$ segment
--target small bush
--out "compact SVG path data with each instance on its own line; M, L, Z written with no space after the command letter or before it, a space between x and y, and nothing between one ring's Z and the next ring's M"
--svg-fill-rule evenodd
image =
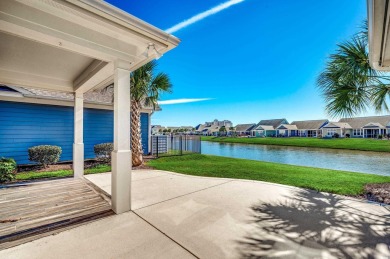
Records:
M0 158L0 183L8 182L14 179L15 179L16 169L16 165L17 167L15 160L10 158Z
M333 138L339 138L341 136L337 133L334 133L333 136Z
M350 138L350 134L346 134L346 138Z
M110 162L111 160L111 153L113 150L113 143L101 143L103 144L98 144L94 146L94 152L96 156L97 160L105 162Z
M49 145L42 145L38 146L35 146L28 149L29 159L31 161L36 162L44 167L47 167L47 165L56 163L59 161L62 151L61 147Z

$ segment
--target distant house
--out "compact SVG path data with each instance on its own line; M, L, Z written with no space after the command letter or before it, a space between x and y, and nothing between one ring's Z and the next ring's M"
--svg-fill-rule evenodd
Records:
M298 136L297 134L298 134L297 126L295 125L285 124L281 124L281 125L277 127L277 136L287 137L291 137Z
M151 131L152 135L156 135L161 133L163 129L164 128L160 125L152 125L151 127Z
M239 136L246 136L251 134L251 130L257 125L254 123L250 123L252 124L239 124L235 126L234 132Z
M281 128L280 130L281 130L293 137L295 136L298 137L317 137L321 135L322 133L322 127L324 127L329 121L326 119L322 119L320 120L314 120L298 121L294 121L288 126L284 125L285 128L289 128L290 129L285 129ZM278 135L283 135L279 130Z
M205 122L204 124L200 124L195 127L195 129L194 134L201 135L209 136L212 135L218 136L219 135L219 131L221 127L225 127L226 128L226 132L229 132L231 127L233 127L233 123L231 121L227 120L218 121L216 118L214 121L210 122Z
M210 122L205 122L205 125L208 126L225 126L228 130L231 127L233 127L233 123L229 120L224 120L220 121L216 119L214 121Z
M192 134L196 132L192 130L195 128L191 126L180 126L180 129L177 131L181 134Z
M324 138L328 137L333 137L336 133L340 136L338 137L344 137L351 132L352 128L349 124L350 123L342 122L330 122L322 128L322 135Z
M348 123L350 127L349 129L346 129L346 134L350 134L350 137L359 138L376 138L380 135L390 134L390 115L383 116L370 116L366 117L348 118L339 119L339 123Z
M194 134L199 135L203 135L203 131L206 126L205 124L198 124L195 128Z
M277 132L277 128L282 124L288 124L288 121L285 119L273 119L271 120L262 120L257 124L255 125L251 131L251 135L255 137L261 137L276 136Z
M219 135L219 131L221 127L216 125L212 125L210 126L204 127L204 129L202 131L202 135L207 136L217 136Z

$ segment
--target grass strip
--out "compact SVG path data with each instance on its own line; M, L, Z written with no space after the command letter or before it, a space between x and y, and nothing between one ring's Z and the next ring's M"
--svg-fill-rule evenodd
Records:
M197 154L189 155L175 157L165 157L149 161L148 165L156 169L197 176L229 178L256 180L282 184L310 189L344 195L360 195L364 193L364 185L368 183L381 183L390 182L390 176L384 176L342 171L309 167L291 165L241 159Z

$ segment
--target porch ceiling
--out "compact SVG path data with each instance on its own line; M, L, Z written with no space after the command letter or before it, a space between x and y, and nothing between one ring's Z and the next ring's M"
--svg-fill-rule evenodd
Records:
M367 0L368 20L369 46L369 60L371 67L377 70L381 70L390 71L390 35L389 31L390 17L390 5L388 0Z
M178 45L178 39L102 1L91 0L3 0L0 3L0 83L6 84L73 92L85 92L91 89L105 86L113 82L113 62L119 62L121 67L131 70L135 69L155 58L155 52L145 57L145 52L149 44L154 44L157 50L162 54Z
M55 87L62 88L66 87L69 91L73 91L73 83L81 72L79 71L84 71L86 67L95 59L59 48L33 41L23 38L0 32L0 74L1 78L7 82L12 80L12 83L19 85L29 85L34 81L39 84L39 87Z

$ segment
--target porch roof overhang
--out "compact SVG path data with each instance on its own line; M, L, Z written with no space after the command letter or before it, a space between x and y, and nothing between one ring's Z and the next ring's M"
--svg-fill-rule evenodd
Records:
M369 61L370 65L373 69L385 71L390 71L390 35L389 30L390 16L390 9L389 0L367 0L368 20L368 29L369 51Z
M93 89L102 88L113 83L114 63L128 70L134 70L155 58L158 53L154 52L146 54L149 45L153 44L158 52L162 54L177 46L180 41L176 38L103 1L95 0L1 0L0 8L0 83L4 84L47 89L68 92L78 92L83 93Z
M369 123L365 125L362 127L365 129L384 129L385 127L379 123Z

